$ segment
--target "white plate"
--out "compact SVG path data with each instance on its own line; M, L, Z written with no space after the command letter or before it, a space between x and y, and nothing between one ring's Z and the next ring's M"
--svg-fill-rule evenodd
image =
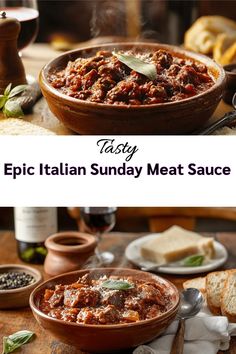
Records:
M194 267L188 267L180 266L180 262L172 263L168 266L162 266L158 268L158 273L179 274L193 274L207 272L211 271L221 266L227 261L228 255L226 248L220 243L214 240L215 253L215 257L208 262L200 266ZM156 238L159 234L152 234L140 238L130 243L127 247L125 251L125 255L127 259L139 267L150 267L158 264L145 260L141 255L140 249L143 243Z

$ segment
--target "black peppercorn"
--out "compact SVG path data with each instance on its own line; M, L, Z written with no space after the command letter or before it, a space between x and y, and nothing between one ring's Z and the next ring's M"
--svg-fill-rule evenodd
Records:
M35 280L33 276L24 272L7 272L9 273L4 273L0 274L0 290L7 290L20 288L32 284Z

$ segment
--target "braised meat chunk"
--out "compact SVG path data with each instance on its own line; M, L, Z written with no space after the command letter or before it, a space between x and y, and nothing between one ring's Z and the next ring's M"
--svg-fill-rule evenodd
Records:
M85 288L75 289L71 288L73 289L66 289L64 293L64 305L68 307L81 307L90 306L94 307L97 305L100 298L100 294L98 290Z

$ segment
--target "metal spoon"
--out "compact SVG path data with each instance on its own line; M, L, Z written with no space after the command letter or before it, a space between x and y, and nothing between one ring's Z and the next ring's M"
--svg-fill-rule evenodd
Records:
M232 121L236 120L236 93L235 93L232 99L232 103L233 107L235 110L227 113L221 118L216 122L212 124L203 130L195 133L197 135L208 135L215 131L216 130L224 126L229 123L234 122Z
M142 264L139 263L139 265L141 265L141 269L142 271L151 272L158 272L161 267L175 267L179 265L175 263L166 263L155 265L149 266L143 265L142 267Z
M179 317L179 325L175 336L173 341L171 350L170 354L182 354L183 352L184 343L185 321L187 319L195 316L200 310L202 306L203 302L203 297L201 293L198 289L192 288L191 288L184 290L181 294L181 303L179 312L177 316L178 319Z

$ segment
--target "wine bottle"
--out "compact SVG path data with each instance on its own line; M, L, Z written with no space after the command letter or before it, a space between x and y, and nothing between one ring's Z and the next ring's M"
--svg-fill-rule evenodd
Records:
M17 243L17 249L19 258L25 262L30 263L39 264L43 264L45 258L47 253L44 243L47 237L53 233L57 232L57 208L49 207L14 207L15 231L15 236Z

